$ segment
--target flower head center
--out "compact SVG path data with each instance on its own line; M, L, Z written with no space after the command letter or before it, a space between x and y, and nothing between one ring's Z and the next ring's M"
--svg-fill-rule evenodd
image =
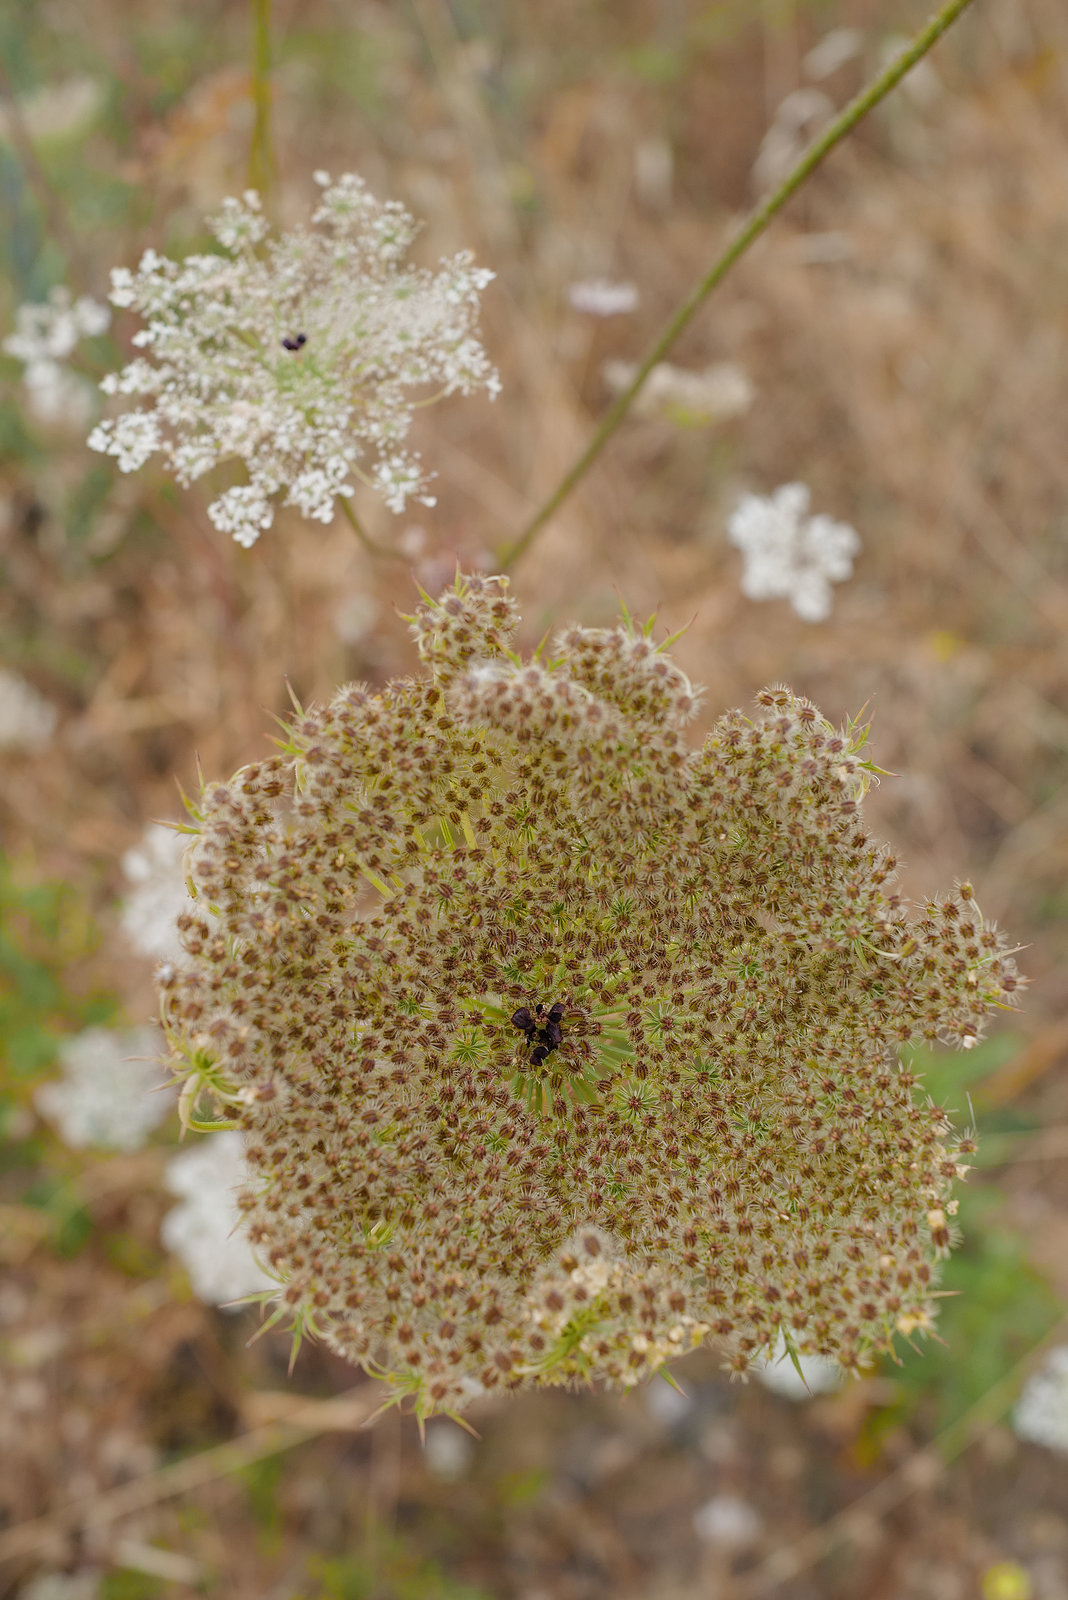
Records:
M538 1003L532 1013L528 1007L521 1007L511 1017L512 1024L524 1034L531 1064L540 1065L562 1044L564 1035L562 1025L566 1009L561 1001L556 1001L547 1011L543 1003Z

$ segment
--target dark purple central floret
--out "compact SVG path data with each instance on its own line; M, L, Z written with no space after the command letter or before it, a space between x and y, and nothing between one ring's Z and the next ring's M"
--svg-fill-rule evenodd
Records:
M526 1006L519 1009L511 1017L512 1024L523 1032L528 1046L533 1046L530 1059L535 1065L541 1065L562 1042L563 1036L561 1024L565 1009L561 1002L556 1002L547 1013L542 1003L538 1003L533 1014Z

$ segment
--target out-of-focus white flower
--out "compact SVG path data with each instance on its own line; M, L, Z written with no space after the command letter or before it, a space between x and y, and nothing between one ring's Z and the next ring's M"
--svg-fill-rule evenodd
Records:
M573 283L568 290L568 300L574 310L593 316L607 318L632 312L638 307L639 295L636 285L630 282L616 282L599 278Z
M103 80L80 76L58 83L48 84L18 97L18 114L25 131L34 142L69 138L84 131L92 122L104 103L106 92ZM0 137L9 138L13 136L13 118L9 110L0 107Z
M176 1105L176 1095L166 1089L168 1075L160 1062L159 1034L150 1027L119 1032L94 1027L62 1044L59 1051L62 1077L39 1086L34 1099L39 1112L54 1124L62 1140L73 1148L92 1147L116 1150L136 1150L145 1144L150 1133L168 1117Z
M16 330L3 341L4 351L29 366L38 361L61 361L69 358L82 338L99 336L110 325L110 314L106 307L86 296L74 299L66 287L61 285L52 289L46 302L22 304L16 311Z
M102 1573L92 1569L83 1569L74 1573L54 1572L39 1573L18 1591L19 1600L97 1600L102 1580Z
M15 674L0 668L0 749L39 749L48 744L54 735L58 720L58 712L54 705L23 679Z
M40 422L48 426L61 426L73 432L83 430L97 409L94 386L86 379L55 362L43 361L28 366L24 375L30 413Z
M698 1537L702 1542L730 1549L738 1549L753 1543L760 1533L761 1517L750 1503L736 1496L724 1494L710 1499L693 1513L693 1524Z
M714 364L702 370L690 371L668 363L660 363L653 367L632 406L632 414L641 417L663 415L676 422L691 425L723 422L746 411L754 399L754 387L745 372L732 362ZM622 393L634 379L638 369L637 364L619 360L605 361L602 371L608 388L615 394Z
M671 143L661 134L653 134L638 141L634 149L634 184L637 201L647 210L662 213L667 211L671 203L675 164L674 153Z
M692 1398L659 1375L645 1388L645 1403L647 1408L662 1425L669 1428L677 1424L693 1410Z
M379 614L379 605L372 597L362 594L355 594L342 601L334 612L334 626L339 639L347 645L355 645L365 638L372 629Z
M166 1247L182 1261L198 1299L218 1306L271 1287L273 1282L257 1262L241 1229L237 1195L248 1179L243 1135L233 1131L214 1134L175 1155L168 1164L164 1180L166 1188L181 1201L163 1219L161 1237Z
M122 868L130 889L124 900L121 916L122 925L132 944L146 955L156 960L180 960L183 953L176 926L177 917L191 904L182 865L189 837L160 823L151 823L145 830L140 843L126 852L122 859Z
M108 308L85 296L74 299L66 286L56 286L45 303L23 304L16 310L16 330L3 341L3 350L24 364L24 376L31 412L42 422L83 428L91 416L96 402L92 385L65 365L82 339L102 334L111 322Z
M471 1436L453 1422L431 1420L426 1429L424 1452L424 1461L428 1471L434 1476L445 1481L454 1481L464 1476L471 1466L475 1453L475 1443Z
M222 493L208 508L215 525L248 548L272 522L278 503L295 506L306 518L331 522L338 498L353 494L353 478L375 488L397 513L412 498L433 505L418 457L403 448L416 404L410 391L431 387L434 396L499 390L499 380L475 334L480 294L493 277L465 252L440 263L436 272L406 266L403 260L418 229L403 205L378 202L354 174L333 180L323 172L314 174L323 191L311 225L271 237L255 191L227 201L210 224L224 253L195 254L175 262L149 249L136 270L113 270L111 303L140 312L145 324L133 341L152 358L139 357L101 384L106 393L140 399L144 405L99 425L89 436L90 447L115 456L122 471L133 471L158 452L184 486L227 459L244 462L249 482Z
M776 1346L770 1357L762 1364L753 1362L751 1369L762 1384L776 1393L794 1400L805 1400L819 1394L832 1393L841 1386L845 1374L837 1361L818 1355L798 1355L799 1373L789 1355L781 1332Z
M1012 1415L1012 1425L1017 1435L1024 1440L1041 1444L1052 1450L1068 1454L1068 1345L1061 1345L1050 1351L1043 1365L1026 1383Z
M861 541L853 528L823 515L809 516L810 490L802 483L792 483L780 487L767 498L745 494L727 522L728 539L742 552L745 562L741 586L743 593L752 600L787 598L801 617L810 622L824 621L830 614L832 597L831 584L850 578Z
M929 57L925 56L914 63L900 83L900 91L921 108L927 108L934 104L944 92L944 87L936 67ZM882 72L895 63L910 45L911 40L905 35L895 33L888 36L882 41L878 58L878 70ZM887 105L894 104L892 96Z
M834 73L839 68L857 57L863 49L863 34L858 28L840 27L829 31L803 58L802 66L805 76L811 81L820 81Z
M773 120L763 138L752 172L755 188L762 194L775 188L782 182L800 159L811 141L819 134L834 115L834 104L823 91L813 88L799 88L786 96L777 109Z

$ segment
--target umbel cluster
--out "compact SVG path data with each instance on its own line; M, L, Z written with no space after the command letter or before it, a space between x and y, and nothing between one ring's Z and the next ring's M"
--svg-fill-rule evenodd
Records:
M162 971L163 1019L192 1103L206 1090L246 1138L250 1177L242 1202L248 1237L278 1284L279 1309L428 1414L458 1411L485 1391L581 1380L627 1388L706 1340L740 1373L775 1344L837 1358L847 1369L931 1321L931 1293L952 1232L950 1188L971 1150L908 1070L912 1042L975 1043L986 1012L1013 1000L1021 979L967 887L917 906L894 890L894 858L864 832L859 807L873 770L856 729L836 732L810 703L779 687L761 693L753 717L730 711L695 750L685 736L698 694L646 625L567 629L528 661L509 648L518 618L504 578L463 578L410 619L424 672L376 691L356 683L294 721L284 750L203 791L187 865L196 903L179 921L186 960Z

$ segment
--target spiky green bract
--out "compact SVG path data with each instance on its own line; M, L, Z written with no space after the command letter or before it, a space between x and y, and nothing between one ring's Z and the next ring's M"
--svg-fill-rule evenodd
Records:
M837 734L810 704L779 687L762 693L754 719L730 712L695 751L684 737L696 691L645 628L569 629L527 663L510 651L516 615L503 578L461 578L411 620L426 673L376 691L356 684L294 720L283 752L205 789L190 878L214 916L183 919L188 964L164 975L164 1012L179 1072L199 1061L199 1084L224 1086L223 1114L244 1128L254 1180L243 1200L249 1237L283 1285L281 1303L426 1415L459 1409L486 1390L582 1379L628 1387L708 1338L739 1372L783 1335L797 1353L835 1356L851 1369L900 1331L925 1326L962 1155L943 1110L913 1096L914 1080L899 1058L913 1040L975 1041L987 1010L1012 998L1019 981L999 935L979 917L969 886L917 908L893 891L894 860L863 831L859 808L871 769L859 734ZM544 1053L511 1016L557 1008L559 1042Z

